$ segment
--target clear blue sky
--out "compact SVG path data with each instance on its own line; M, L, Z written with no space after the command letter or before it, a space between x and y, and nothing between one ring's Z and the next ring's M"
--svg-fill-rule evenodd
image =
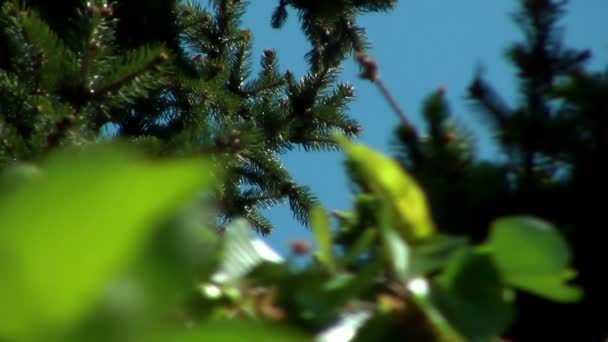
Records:
M366 28L373 46L370 54L380 63L380 75L414 123L421 125L420 109L423 99L440 86L447 88L447 98L456 119L476 131L479 153L482 158L492 158L495 152L486 132L465 100L466 89L478 66L483 66L486 78L492 82L508 102L516 102L516 85L513 70L504 57L505 48L522 37L509 16L517 9L518 1L463 0L459 1L432 0L416 1L401 0L395 11L364 16L358 23ZM251 2L243 25L252 29L254 36L254 65L258 65L263 48L277 49L281 67L291 69L299 78L308 70L303 56L309 47L300 31L297 13L291 10L288 22L281 31L270 28L270 15L278 1L256 0ZM350 209L352 196L347 187L347 179L342 168L343 155L336 152L305 153L296 151L289 154L283 159L287 168L299 183L310 186L327 209ZM577 0L568 5L568 14L562 22L565 28L565 40L570 47L591 49L593 56L589 66L595 70L603 70L608 63L608 0ZM344 68L342 79L354 85L358 96L351 107L351 115L361 123L364 129L361 141L388 153L390 136L398 121L378 92L371 84L358 79L358 69L350 60ZM294 220L287 205L267 211L277 230L266 240L282 254L288 253L288 241L296 239L313 240L311 233Z

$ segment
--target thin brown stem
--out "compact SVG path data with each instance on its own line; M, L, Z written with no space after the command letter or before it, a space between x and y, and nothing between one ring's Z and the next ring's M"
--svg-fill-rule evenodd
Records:
M405 113L400 107L388 89L381 80L378 78L372 82L378 87L378 88L393 110L401 120L402 124L412 130L412 132L417 132L413 125L407 117ZM414 134L417 136L417 133Z
M377 62L373 59L361 52L358 52L356 58L363 70L360 76L361 78L369 80L376 85L385 99L400 119L403 126L407 128L418 141L418 136L416 128L410 121L395 99L379 77L378 66Z

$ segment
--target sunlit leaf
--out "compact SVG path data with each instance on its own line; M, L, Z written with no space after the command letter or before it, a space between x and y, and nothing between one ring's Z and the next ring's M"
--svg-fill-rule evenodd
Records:
M55 155L40 167L41 175L16 186L10 194L0 198L0 215L2 222L0 233L0 273L3 277L0 292L0 336L10 338L38 334L44 331L64 327L77 320L93 303L111 280L131 263L157 222L171 214L199 191L212 183L210 164L196 160L153 162L134 159L129 151L109 146L97 146L80 150L69 150Z
M221 262L220 269L213 275L212 280L218 283L225 283L234 281L239 279L250 271L255 267L264 262L271 262L278 263L283 262L283 258L272 249L263 241L257 238L253 238L251 228L245 219L239 219L233 221L226 229L223 251L223 256Z
M409 242L426 238L432 235L435 229L429 211L425 194L412 177L402 168L398 162L364 145L351 143L345 138L338 137L339 141L349 159L359 171L376 195L380 196L392 207L396 220L395 224L400 235Z
M382 210L380 217L380 227L382 239L384 247L384 251L386 262L390 267L392 272L398 280L407 280L410 262L410 249L404 240L393 227L392 222L390 219L390 214L386 213L386 210ZM382 207L386 209L386 206Z
M323 208L319 207L314 207L311 212L312 227L318 244L318 249L316 256L321 263L332 268L335 264L332 248L332 238L331 225L328 217Z
M553 226L541 220L529 217L511 217L497 220L493 223L489 241L489 247L493 253L493 257L506 283L515 287L552 300L568 302L579 300L582 296L582 292L579 288L565 284L572 278L573 272L569 269L571 261L571 256L569 248L565 240Z

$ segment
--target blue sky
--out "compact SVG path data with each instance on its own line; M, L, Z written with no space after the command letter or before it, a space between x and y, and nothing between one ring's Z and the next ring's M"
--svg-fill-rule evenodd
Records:
M447 88L447 97L455 119L476 133L479 155L483 158L493 158L496 152L490 143L489 134L479 122L478 117L468 106L465 98L467 86L479 66L483 67L485 77L494 85L508 102L514 103L517 99L513 69L504 58L504 53L510 44L522 38L509 15L516 11L519 1L496 1L474 0L449 1L441 0L409 1L401 0L393 12L365 15L358 23L365 28L372 44L371 54L380 64L380 77L415 124L421 125L420 110L423 100L440 86ZM270 16L278 1L251 0L243 25L252 29L254 36L254 65L258 64L262 51L267 48L277 49L281 67L290 69L299 77L306 73L307 67L304 56L309 47L300 31L297 13L291 9L287 24L280 31L270 28ZM327 209L350 209L352 197L342 166L343 156L336 152L321 152L309 153L294 151L283 158L285 165L299 183L310 186ZM577 0L568 5L568 14L561 23L565 28L565 41L569 47L590 49L594 55L588 66L595 70L603 70L608 63L608 0ZM344 67L342 80L354 85L357 96L351 107L351 115L361 123L364 129L361 141L385 152L389 152L389 139L398 120L376 89L369 83L359 79L357 66L350 60ZM288 253L288 242L295 239L313 240L311 233L294 220L286 204L269 210L268 215L277 228L267 241L282 254Z

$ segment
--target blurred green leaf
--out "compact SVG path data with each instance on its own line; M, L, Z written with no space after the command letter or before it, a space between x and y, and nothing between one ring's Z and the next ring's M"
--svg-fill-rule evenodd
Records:
M290 341L310 341L312 337L307 337L302 333L293 329L288 328L284 325L263 323L250 321L234 320L229 321L215 322L208 322L187 330L173 331L163 334L159 334L149 340L161 342L173 341L186 342L193 342L210 341L217 342L264 341L275 341L279 342Z
M565 240L552 225L544 221L529 217L511 217L499 219L493 223L489 241L489 247L493 252L493 257L506 283L518 288L552 300L567 302L578 301L582 296L582 289L565 284L572 278L574 272L569 269L571 261L571 256L569 248Z
M319 262L331 268L335 267L335 262L332 250L332 234L330 221L324 209L318 206L311 209L311 216L312 226L318 245L318 251L316 252L316 256Z
M366 229L361 235L350 247L343 258L342 264L346 266L354 263L366 252L367 252L376 240L377 234L377 230L373 229Z
M331 278L323 285L322 290L327 292L331 300L329 301L337 303L335 305L341 305L352 299L357 297L377 283L378 277L381 273L383 269L383 264L380 259L366 265L354 273L340 273L335 275Z
M126 275L130 281L139 283L145 296L145 306L139 316L162 316L175 307L177 302L183 299L185 290L193 288L193 279L207 279L218 269L222 239L213 228L208 226L202 226L201 222L209 222L197 215L193 217L188 217L189 211L176 220L172 220L163 226L146 245L145 251L129 269ZM191 222L198 218L199 222ZM197 211L201 211L200 206Z
M402 168L398 162L364 145L352 143L345 138L338 137L339 142L351 162L361 173L376 195L385 200L388 205L393 209L397 231L407 242L411 242L429 237L435 230L429 211L425 194L412 177Z
M334 324L326 328L317 335L314 342L339 342L356 341L358 336L360 335L360 328L368 321L371 316L371 312L364 310L359 310L346 313ZM373 339L367 339L369 340L379 340L375 338Z
M499 272L488 255L475 250L468 249L462 251L452 258L448 266L440 276L432 288L431 294L432 300L455 328L471 341L485 341L502 333L507 329L513 318L514 313L511 299L503 286Z
M180 320L196 312L197 317L203 317L213 312L213 306L200 306L201 300L209 302L209 296L204 296L205 284L219 289L215 284L195 283L195 279L207 279L217 269L221 239L214 227L206 225L208 212L201 209L201 202L197 201L190 207L163 223L160 228L145 245L145 251L139 254L136 262L130 265L126 271L113 281L92 308L74 328L67 332L70 337L62 336L58 340L102 342L109 341L132 341L150 331L156 332L158 328L169 321ZM222 296L226 289L220 289ZM48 342L48 337L43 337Z
M384 204L380 214L380 229L383 243L386 262L397 279L407 280L410 262L410 248L394 228L388 209Z
M39 167L35 165L28 163L15 163L3 169L0 175L0 196L7 196L8 192L12 191L20 184L36 178L41 176L41 171Z
M410 306L408 308L409 313L405 315L415 319L410 324L412 328L408 329L401 328L400 335L407 333L414 335L408 340L417 341L430 341L453 342L462 342L466 341L462 334L453 327L447 320L442 313L433 302L431 297L427 294L409 292L412 293ZM426 281L417 278L415 281Z
M411 276L425 275L440 269L457 253L468 246L468 239L461 237L454 237L446 235L437 234L424 241L411 247L411 262L409 272Z
M219 270L213 275L212 280L218 283L225 283L237 281L248 273L257 266L266 261L277 263L283 262L283 258L268 246L264 241L252 237L252 231L248 222L244 219L236 219L227 226L224 238L224 243L222 257L220 264Z
M132 153L115 146L95 146L79 150L66 150L51 157L41 168L41 175L17 186L7 195L0 197L0 216L3 220L0 232L0 273L3 279L0 294L0 336L7 338L26 337L65 327L79 319L104 290L108 282L132 262L158 221L165 218L203 189L213 184L210 164L199 160L165 161L150 162L135 159Z
M355 272L349 273L334 273L330 276L326 271L321 269L317 266L311 265L303 270L296 271L288 268L287 264L275 264L265 263L260 265L252 272L249 280L258 286L267 286L276 287L278 291L278 304L287 311L289 317L297 321L300 326L314 330L325 329L328 323L337 320L346 305L376 285L383 270L384 263L378 258Z
M343 283L327 284L328 278L327 272L316 268L309 268L302 272L292 273L290 277L277 285L280 289L278 298L280 303L287 311L289 317L296 319L301 326L316 330L320 329L338 318L346 300L350 300L348 293L344 291L352 281L348 281L347 277L343 278Z

